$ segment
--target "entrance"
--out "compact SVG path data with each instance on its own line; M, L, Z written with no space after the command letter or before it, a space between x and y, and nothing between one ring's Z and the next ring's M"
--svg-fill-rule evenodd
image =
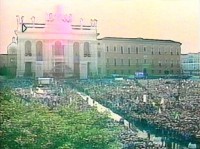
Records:
M30 62L25 62L25 71L24 76L30 77L31 75L32 77L32 63Z

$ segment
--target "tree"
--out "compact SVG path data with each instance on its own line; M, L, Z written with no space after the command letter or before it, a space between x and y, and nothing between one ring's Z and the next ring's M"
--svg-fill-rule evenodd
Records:
M116 127L114 131L107 127L108 121L107 115L98 113L96 109L93 109L85 111L81 111L77 106L73 104L69 106L65 106L61 107L56 110L49 110L49 108L38 103L32 103L28 104L19 98L18 98L8 90L0 92L1 97L0 118L1 123L0 136L1 148L14 149L32 148L61 149L101 149L105 148L107 149L120 147L117 144L118 140L116 139L119 132L120 128Z

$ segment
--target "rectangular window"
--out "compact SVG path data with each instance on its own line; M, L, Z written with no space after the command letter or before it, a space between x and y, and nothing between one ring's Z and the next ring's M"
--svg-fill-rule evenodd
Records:
M128 47L128 54L130 54L130 47Z
M116 47L114 45L114 52L116 52Z
M116 66L116 59L114 59L114 66Z
M138 47L136 47L136 54L138 54Z
M123 65L123 59L121 59L121 65Z
M121 54L125 53L123 51L123 47L121 45Z
M138 58L137 60L136 58L136 64L140 63L139 62Z
M144 47L144 52L146 52L146 47Z
M152 70L152 74L154 74L154 70Z
M144 64L146 64L147 60L145 58L144 60Z
M161 62L159 62L159 67L161 67Z

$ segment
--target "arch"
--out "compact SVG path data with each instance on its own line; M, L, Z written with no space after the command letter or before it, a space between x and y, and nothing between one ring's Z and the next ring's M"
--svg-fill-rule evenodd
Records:
M38 61L42 61L43 59L43 43L41 41L37 41L36 44L36 60Z
M91 56L89 46L89 42L85 42L84 45L84 57L90 57Z
M29 40L25 42L25 56L32 56L31 47L32 46L30 41Z
M61 43L60 41L56 41L55 44L55 54L56 56L60 56L64 55L64 47Z

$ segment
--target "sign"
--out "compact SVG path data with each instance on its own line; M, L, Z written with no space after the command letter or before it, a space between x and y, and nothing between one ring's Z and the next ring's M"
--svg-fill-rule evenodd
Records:
M143 72L135 72L135 77L138 78L144 78L145 76Z

